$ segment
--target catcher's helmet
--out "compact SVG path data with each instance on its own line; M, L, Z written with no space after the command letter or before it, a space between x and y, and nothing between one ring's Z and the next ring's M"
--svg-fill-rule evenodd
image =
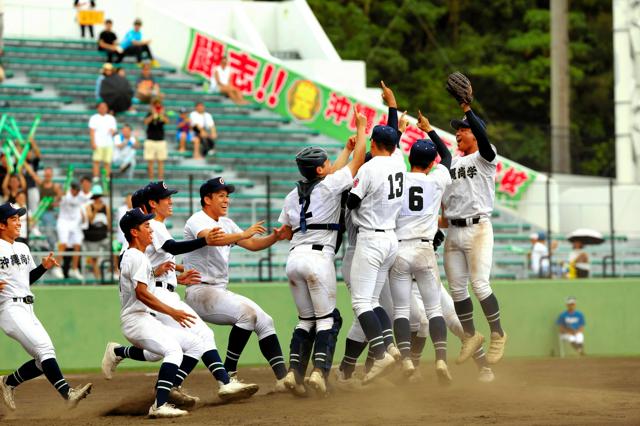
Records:
M300 151L296 156L296 162L299 170L302 176L309 180L316 178L316 167L321 166L325 163L328 158L328 155L325 149L318 147L307 147Z

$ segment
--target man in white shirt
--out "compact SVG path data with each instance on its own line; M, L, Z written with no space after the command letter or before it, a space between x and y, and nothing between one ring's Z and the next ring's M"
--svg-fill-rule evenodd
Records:
M68 247L73 247L74 252L79 253L81 249L84 238L84 234L81 228L83 220L85 200L80 194L80 187L75 181L70 185L70 189L61 199L59 205L59 213L56 227L58 235L58 248L60 253L65 253ZM80 280L84 279L79 270L79 266L80 256L72 256L72 265L68 273L69 278L74 278ZM62 269L57 265L52 271L52 275L56 278L64 278ZM58 262L63 262L61 257Z
M26 214L25 208L16 209L9 202L0 206L0 328L10 337L19 342L33 359L24 364L12 374L0 377L0 398L11 411L16 409L14 397L15 388L22 383L40 376L44 373L47 379L67 402L68 408L73 408L91 392L92 383L75 388L69 386L58 365L54 347L48 334L36 316L33 308L34 296L29 287L34 283L49 269L58 265L52 253L42 260L42 264L36 267L30 251L27 245L16 241L20 234L21 224L20 217Z
M547 277L549 270L548 249L546 243L545 245L546 235L542 232L537 233L531 233L530 238L532 245L530 256L530 268L534 277Z
M195 110L191 112L189 117L192 128L194 132L194 137L198 138L199 144L203 155L213 155L215 152L215 141L217 138L217 132L215 123L210 113L205 111L205 106L203 102L197 102L195 105Z
M98 180L100 176L100 167L103 165L108 176L110 172L113 154L113 137L116 133L117 129L117 123L114 117L108 113L108 105L104 102L100 102L97 107L97 113L91 116L89 123L91 148L94 152L92 157L93 163L93 175L94 181Z
M124 124L120 133L117 134L114 138L114 142L115 150L113 156L114 167L118 167L118 173L126 173L127 179L133 179L136 165L136 157L137 140L135 136L133 136L131 126L127 124Z
M242 105L250 104L243 96L242 92L234 86L231 80L231 75L232 71L228 64L228 60L226 56L223 56L219 65L213 65L209 91L212 92L218 91L223 94L227 95L235 104Z

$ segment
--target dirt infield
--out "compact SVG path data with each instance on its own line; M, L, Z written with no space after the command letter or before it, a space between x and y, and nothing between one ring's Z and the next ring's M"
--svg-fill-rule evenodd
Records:
M268 394L275 380L267 368L241 369L242 379L260 384L261 391L249 401L223 405L214 395L216 386L206 371L198 370L185 383L191 394L199 395L203 400L187 418L157 421L183 425L223 424L230 425L248 424L253 425L278 424L312 425L407 424L512 424L540 425L563 424L640 424L640 358L586 358L579 359L507 360L495 368L497 379L491 384L477 383L474 365L452 366L454 383L445 389L438 386L429 365L423 365L424 382L420 384L392 383L394 375L375 388L356 393L335 392L327 398L296 398L288 394ZM105 425L150 424L144 416L153 400L151 390L156 374L146 373L118 372L112 381L106 381L99 374L69 375L71 384L89 381L94 382L94 392L74 412L65 410L63 402L44 379L38 379L18 387L16 401L18 410L12 414L1 408L2 424L57 425Z

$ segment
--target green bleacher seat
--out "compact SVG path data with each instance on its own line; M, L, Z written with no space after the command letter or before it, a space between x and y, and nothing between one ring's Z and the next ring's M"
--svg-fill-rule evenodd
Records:
M10 103L15 101L16 102L22 102L45 103L58 103L67 104L72 103L73 99L69 97L41 97L21 95L14 95L0 94L0 101L5 101Z
M0 93L29 93L33 91L42 91L44 87L40 84L18 83L14 84L10 83L2 83L0 86Z
M9 65L16 66L28 67L32 69L43 69L66 68L77 68L81 69L86 68L95 69L96 73L96 77L99 70L102 66L102 62L88 62L76 60L49 60L43 61L42 59L30 58L22 58L6 56L2 60ZM163 66L154 69L155 73L161 72L172 73L176 72L175 67ZM136 64L124 62L118 65L126 70L135 70L140 68Z

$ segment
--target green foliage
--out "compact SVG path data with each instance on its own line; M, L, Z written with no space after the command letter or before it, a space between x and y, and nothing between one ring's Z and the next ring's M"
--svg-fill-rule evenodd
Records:
M535 169L546 170L549 164L550 86L550 17L548 1L524 0L496 0L489 2L466 0L357 0L309 0L310 5L342 57L366 61L368 84L376 87L382 79L394 89L401 109L406 109L413 113L419 108L428 115L433 123L442 127L452 118L462 114L443 88L447 75L456 69L466 73L472 81L477 102L475 108L488 120L490 136L501 154ZM612 17L610 1L584 0L569 3L572 145L573 173L605 175L612 173L614 129Z

